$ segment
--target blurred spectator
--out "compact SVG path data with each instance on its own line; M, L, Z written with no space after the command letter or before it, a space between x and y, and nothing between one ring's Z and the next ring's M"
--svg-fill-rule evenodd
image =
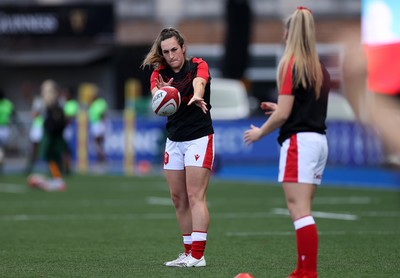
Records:
M20 127L20 125L16 115L13 103L5 97L5 92L0 88L0 175L3 171L3 166L5 158L5 147L8 141L10 134L10 124L14 122L16 124Z
M391 166L400 167L400 62L400 2L397 0L362 0L362 15L361 19L362 27L362 39L367 61L367 93L366 98L368 122L372 123L378 130L385 146L387 155L387 163Z
M68 88L64 88L62 93L64 100L64 111L67 118L68 123L69 123L74 120L79 110L79 104L77 100L76 101L76 96L75 89L72 87L66 87Z
M63 89L62 96L64 99L63 110L64 108L64 113L66 117L67 125L64 131L63 137L66 142L65 152L63 158L64 169L66 174L69 175L72 169L71 163L72 165L72 152L71 148L67 142L70 137L72 132L71 128L71 124L75 119L79 111L79 104L77 100L76 101L76 96L75 89L71 87L67 87Z
M47 80L42 83L41 89L41 93L45 107L45 113L43 125L43 137L40 146L40 153L42 158L47 162L51 178L45 179L36 175L31 175L28 179L28 184L32 187L41 189L47 191L64 191L66 186L62 176L63 160L63 155L65 151L66 144L63 135L67 122L64 111L59 102L59 92L57 84L52 80Z
M89 102L88 113L88 117L91 137L95 139L95 148L97 159L98 164L96 169L99 171L103 171L103 167L105 166L106 159L105 155L104 146L106 130L106 124L105 120L106 118L106 114L108 107L107 103L104 99L100 97L98 88L97 87L93 94Z

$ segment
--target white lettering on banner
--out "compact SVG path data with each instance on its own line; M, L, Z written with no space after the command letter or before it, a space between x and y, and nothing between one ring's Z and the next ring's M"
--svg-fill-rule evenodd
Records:
M340 142L342 151L342 155L340 161L341 162L347 164L350 162L351 156L351 150L350 148L351 144L350 140L354 139L352 138L350 138L349 134L353 134L352 133L351 127L347 126L348 125L343 125L342 128L341 132L342 132L339 142Z
M334 164L338 162L339 162L339 157L340 155L338 151L337 152L339 144L338 128L328 128L327 133L329 149L329 158L330 162ZM331 150L336 150L332 152Z
M365 151L364 146L364 142L365 142L364 138L364 134L363 130L361 126L355 126L354 129L354 162L359 165L361 165L366 162L366 158L365 156L367 152Z
M247 153L251 152L252 146L253 145L247 146L243 139L245 128L215 128L215 137L214 135L215 143L215 149L218 154L232 154Z
M37 34L49 34L54 33L57 31L59 24L57 18L53 14L47 13L18 14L12 14L0 13L0 34L22 34L26 33Z
M368 151L368 155L366 159L366 164L368 165L372 165L381 163L385 160L382 142L380 141L378 133L372 129L368 129L367 132L366 136L363 137L366 141L366 148Z
M163 132L160 128L151 128L153 129L140 130L136 132L135 140L134 145L136 152L141 153L145 153L155 155L161 154L160 150L164 144L165 140Z
M114 132L108 133L107 134L105 141L105 149L106 153L123 153L124 147L124 138L123 134L121 130L118 130L118 132Z
M133 141L135 152L142 154L153 155L160 155L160 149L163 145L165 141L164 135L162 130L158 128L150 128L152 129L138 130L136 133ZM118 155L123 156L125 143L125 138L123 130L117 129L107 133L105 140L105 152L110 155ZM89 151L94 154L95 152L94 148L90 147Z
M219 154L242 154L251 152L252 148L252 145L248 146L245 144L243 139L244 129L240 128L215 128L215 148ZM142 129L137 131L134 138L134 148L137 153L152 155L159 155L160 151L164 144L165 140L163 130L159 128L151 128L149 129ZM112 130L112 132L108 132L105 141L105 152L111 155L114 154L122 155L124 151L124 135L122 130Z
M328 134L327 134L329 146L329 161L332 163L345 164L350 163L351 155L351 145L354 140L352 131L351 127L346 124L341 124L334 128L328 128Z
M332 165L378 165L383 162L384 156L383 145L376 131L372 129L346 122L328 123L327 133L329 148L329 157L328 163ZM254 159L258 162L279 160L279 146L276 142L276 136L270 136L257 144L245 145L243 138L244 131L248 128L247 125L232 123L217 123L214 124L215 136L215 150L221 161L250 162ZM143 121L134 135L131 143L135 150L135 155L149 159L160 157L163 152L165 145L165 128L161 125L156 125L152 122ZM124 126L121 120L113 120L107 126L107 131L105 143L105 148L106 154L114 159L120 159L124 158L125 142ZM91 158L95 157L95 151L91 136L88 139L88 150ZM72 144L76 144L76 137L72 136L68 136L69 140Z
M327 130L327 135L329 147L329 158L328 163L332 164L345 165L353 164L358 165L377 165L383 162L383 147L378 135L374 130L365 125L366 126L345 122L330 124Z

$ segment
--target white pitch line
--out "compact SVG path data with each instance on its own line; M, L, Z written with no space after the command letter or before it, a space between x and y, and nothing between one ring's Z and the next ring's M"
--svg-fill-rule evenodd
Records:
M91 220L95 221L100 220L154 220L175 219L175 213L145 213L141 214L137 214L77 214L55 215L48 215L44 214L40 215L27 215L23 214L17 215L6 215L0 216L0 221L63 221L68 220L72 221L83 220ZM214 213L210 216L214 219L262 219L279 217L279 215L288 215L287 209L278 208L270 212L236 212ZM320 218L324 218L344 220L356 220L359 218L355 215L347 214L341 214L321 212L313 212L313 215ZM393 212L394 213L385 216L389 217L396 217L399 215ZM376 215L368 215L373 217ZM390 213L389 211L384 213ZM377 214L381 217L381 214Z
M224 234L227 236L245 237L258 236L290 236L295 235L295 233L294 231L278 232L269 232L266 231L262 232L228 232Z
M229 212L225 213L214 213L210 216L213 218L222 219L255 219L272 218L276 218L277 216L273 214L266 212L254 212L250 213L246 212L234 212L230 213Z
M312 216L319 218L333 219L342 220L346 220L351 221L358 220L358 216L357 215L347 214L332 213L324 212L313 211L312 214ZM272 209L273 213L280 215L289 215L289 213L287 209L280 208Z
M362 216L373 217L400 217L400 211L364 211L357 213Z
M147 203L151 205L161 205L172 206L173 204L171 199L170 198L158 197L148 197L146 200Z
M152 220L173 219L177 216L174 214L159 213L161 214L85 214L55 215L8 215L0 216L0 221L64 221L93 220L95 221L100 220L102 221L107 220L136 220L140 219L145 220Z
M16 193L20 194L22 193L26 193L27 190L27 186L22 186L24 185L17 184L1 183L0 186L0 192L7 193Z
M330 236L353 235L395 235L400 234L400 231L396 231L392 230L394 231L350 231L352 232L344 231L318 231L318 235L323 236ZM227 236L243 237L260 236L295 236L295 231L280 231L282 232L276 231L265 231L263 232L228 232L224 234Z
M312 202L315 204L334 205L345 204L354 204L354 205L358 204L362 205L367 204L371 204L372 202L372 198L370 197L362 197L354 196L352 197L316 197L314 201Z
M148 197L146 200L147 203L151 205L158 205L169 206L173 206L172 200L169 198L160 197L156 197L152 196L153 197ZM210 207L210 203L208 202L207 201L207 206Z
M176 218L175 213L144 213L142 214L77 214L55 215L45 215L47 214L31 215L24 214L16 215L6 215L0 216L0 221L67 221L90 220L96 221L99 220L154 220L175 219ZM240 219L259 218L276 217L276 215L264 212L258 213L218 213L211 216L215 219Z

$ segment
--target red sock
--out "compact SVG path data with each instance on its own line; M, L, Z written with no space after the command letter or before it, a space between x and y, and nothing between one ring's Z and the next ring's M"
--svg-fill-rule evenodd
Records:
M192 232L192 240L193 240L192 244L191 253L193 258L200 259L203 257L205 249L207 236L207 232L203 232L195 231L197 232Z
M203 257L206 244L206 241L193 241L191 252L193 258L200 259L202 257Z
M191 252L192 246L192 241L191 234L185 234L181 235L183 236L183 241L185 250L185 254L187 255Z
M311 274L317 272L317 266L318 244L318 235L316 226L314 220L312 216L306 216L299 219L297 219L294 223L296 231L296 238L298 253L298 269L301 268L305 271Z
M296 270L301 270L303 269L301 257L299 250L299 244L297 239L297 265Z
M187 255L191 252L192 246L192 244L184 244L185 252L186 256Z

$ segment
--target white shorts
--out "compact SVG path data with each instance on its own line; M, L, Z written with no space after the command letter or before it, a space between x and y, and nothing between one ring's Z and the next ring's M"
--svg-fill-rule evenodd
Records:
M10 134L10 128L7 126L0 126L0 146L5 145L7 142L9 138Z
M213 165L215 153L214 146L214 137L212 134L194 140L181 142L176 142L172 141L167 138L165 151L164 156L164 169L169 170L183 170L187 166L194 166L199 167L206 168L211 170Z
M282 145L280 153L279 173L278 182L284 182L303 183L320 185L328 156L328 145L326 135L310 132L301 132L303 133L298 133L285 140Z
M105 136L106 130L106 126L105 122L99 121L90 124L90 131L92 136L96 138L97 137Z
M38 143L40 142L43 136L43 126L40 125L40 126L33 125L30 130L29 135L29 139L30 137L31 142Z

